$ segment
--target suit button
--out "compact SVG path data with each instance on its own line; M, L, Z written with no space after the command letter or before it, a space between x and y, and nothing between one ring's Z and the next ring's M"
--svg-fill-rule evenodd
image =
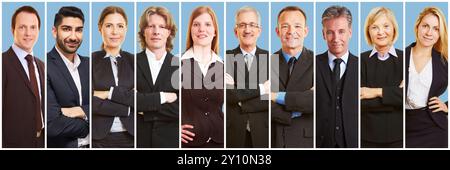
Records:
M339 110L340 109L339 106L336 106L336 109Z
M204 100L204 102L207 102L209 100L208 97L205 97Z
M209 112L206 112L204 113L206 117L207 116L209 115Z
M338 126L335 127L337 131L338 130L341 128Z

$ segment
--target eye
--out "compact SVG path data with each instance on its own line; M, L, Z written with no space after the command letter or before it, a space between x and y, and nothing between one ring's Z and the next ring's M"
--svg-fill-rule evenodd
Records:
M81 27L82 28L78 28L77 27L76 32L83 32L83 28Z
M209 22L205 24L206 26L211 27L212 25L213 24Z
M195 23L193 23L194 28L195 27L197 27L201 24Z

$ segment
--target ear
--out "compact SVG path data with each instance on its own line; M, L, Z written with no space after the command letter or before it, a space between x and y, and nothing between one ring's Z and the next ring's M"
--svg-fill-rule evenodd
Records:
M237 38L238 38L237 30L236 26L234 29L234 33Z
M349 38L353 37L352 36L352 27L350 27L349 32Z
M322 29L322 35L324 40L326 40L326 36L325 31L326 30Z
M304 33L304 37L308 37L307 36L309 32L309 30L307 26L305 26Z
M280 32L278 26L275 28L275 31L278 37L280 37Z
M57 35L57 28L53 26L52 29L52 34L55 39Z

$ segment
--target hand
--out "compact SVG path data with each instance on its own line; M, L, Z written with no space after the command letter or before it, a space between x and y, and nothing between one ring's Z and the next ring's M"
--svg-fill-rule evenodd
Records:
M177 100L177 94L172 92L163 92L164 98L165 96L166 102L164 103L172 103Z
M312 90L313 90L314 92L314 86L309 89Z
M429 99L429 103L428 103L430 111L431 109L433 113L437 112L442 111L446 113L448 113L448 109L447 105L443 102L437 97L433 97Z
M195 128L193 126L188 124L185 124L181 126L182 130L180 131L182 132L181 135L181 141L184 143L189 143L189 141L193 141L193 139L195 136L195 134L188 130L186 129L191 129Z
M235 82L232 76L227 73L225 73L225 80L227 85L234 85L235 83Z
M379 97L382 97L382 88L374 88L362 87L361 89L360 98L363 99L371 99Z
M399 86L399 88L404 88L404 80L402 80Z
M77 106L78 107L65 108L61 108L61 111L63 115L71 118L79 118L84 119L86 115L85 114L85 113L81 107Z
M105 100L108 98L109 92L110 91L94 91L94 95L93 93L94 96L99 98Z
M263 90L263 94L269 94L271 90L271 85L269 80L265 81L263 85L264 89Z

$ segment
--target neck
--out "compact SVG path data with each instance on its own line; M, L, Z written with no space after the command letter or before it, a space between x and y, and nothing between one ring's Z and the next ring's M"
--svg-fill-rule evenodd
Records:
M109 54L114 55L112 56L117 56L118 55L120 51L120 47L118 48L113 47L115 48L109 48L105 46L104 45L104 50Z
M283 52L291 56L295 56L296 55L302 50L303 46L301 46L294 48L290 48L283 46L282 48Z
M73 63L74 61L75 53L67 53L60 49L58 45L54 46L57 48L59 52L63 54L63 56L67 58L69 61Z
M209 62L212 58L212 51L210 46L199 46L195 45L191 48L193 48L194 57L196 57L201 63L205 63Z
M383 56L387 53L389 52L390 46L391 45L386 45L388 46L381 47L375 46L375 48L377 51L377 52L381 53L382 57Z
M413 55L414 57L423 56L431 57L432 49L434 47L430 46L432 47L426 47L420 44L421 43L416 43L416 46L412 48L412 52L416 54L421 54L419 55Z
M163 56L166 51L165 52L165 47L163 48L152 49L147 47L155 56L156 60L160 60Z
M256 48L256 45L242 45L241 43L240 48L246 52L250 53L252 51Z

